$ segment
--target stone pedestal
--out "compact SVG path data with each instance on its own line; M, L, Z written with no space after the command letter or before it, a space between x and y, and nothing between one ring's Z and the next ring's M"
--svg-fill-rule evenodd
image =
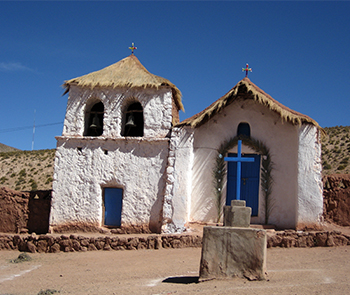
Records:
M213 279L213 278L224 279L237 277L244 278L251 280L262 280L266 279L266 247L267 239L265 230L249 228L225 227L212 227L208 226L203 228L203 240L202 253L200 265L200 280Z
M225 206L224 209L224 226L237 227L250 227L251 209L250 207L246 207L246 202L243 200L232 200L231 202L231 206Z

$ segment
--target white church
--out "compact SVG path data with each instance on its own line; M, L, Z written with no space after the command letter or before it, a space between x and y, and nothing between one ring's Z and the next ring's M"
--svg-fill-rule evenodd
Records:
M237 163L224 161L225 156L236 156L238 139L242 140L242 156L254 158L254 162L242 162L240 199L246 200L247 206L252 208L251 224L270 224L278 228L290 228L297 229L320 224L323 211L321 149L320 139L322 128L311 118L286 107L261 90L246 77L224 95L201 112L183 121L179 122L179 111L184 110L179 89L168 80L148 72L135 55L131 55L104 69L64 82L64 86L69 94L62 135L57 137L57 143L50 223L52 229L58 226L81 223L101 227L146 227L154 233L172 233L184 231L192 222L209 223L222 221L223 206L236 199Z

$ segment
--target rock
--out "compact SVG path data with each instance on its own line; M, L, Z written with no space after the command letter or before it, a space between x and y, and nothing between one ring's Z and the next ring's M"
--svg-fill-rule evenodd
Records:
M27 244L27 248L29 252L34 253L36 252L36 247L33 242L29 241L25 244Z
M89 244L87 248L88 251L97 251L97 249L95 245L93 244Z
M328 235L328 240L327 238L326 244L328 247L332 247L335 246L334 240L332 235Z
M179 239L175 239L170 242L172 243L170 243L172 248L182 248L183 246L183 245Z
M72 246L75 251L80 251L81 249L81 245L77 240L73 240L72 242Z
M281 246L284 247L289 248L295 246L296 241L295 240L293 237L286 236L284 237L283 238L283 239L281 243Z
M103 248L103 250L108 251L112 250L111 246L109 244L105 244Z
M118 248L118 242L111 242L111 245L110 245L113 250L117 250Z
M60 252L60 248L61 248L59 244L58 243L54 243L50 248L50 251L48 252L52 253L56 253Z
M89 243L89 239L87 238L83 238L79 240L81 241L80 242L81 246L86 247L88 247Z
M322 247L326 246L327 239L328 237L327 233L316 233L315 242L317 247L318 246Z
M47 252L48 244L49 243L45 240L39 240L37 243L37 250L39 253L43 253Z

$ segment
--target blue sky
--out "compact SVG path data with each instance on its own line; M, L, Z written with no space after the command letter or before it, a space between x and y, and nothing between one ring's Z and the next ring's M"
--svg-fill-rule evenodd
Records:
M283 104L292 109L312 117L323 127L349 125L350 101L350 32L350 2L274 1L221 1L186 1L122 2L118 1L96 2L91 1L33 2L2 2L0 4L0 92L1 102L0 115L2 123L0 130L0 143L26 150L32 149L34 111L36 128L34 140L34 149L56 148L56 141L54 137L62 133L67 99L61 87L64 81L101 69L130 55L129 47L133 41L137 47L135 54L144 66L152 73L168 79L182 91L185 113L180 114L181 121L199 112L226 93L243 78L242 68L247 62L253 71L248 75L252 82Z

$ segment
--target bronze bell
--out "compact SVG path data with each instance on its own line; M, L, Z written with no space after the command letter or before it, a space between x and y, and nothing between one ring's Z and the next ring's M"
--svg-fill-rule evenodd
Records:
M131 115L129 115L127 123L126 122L125 126L130 128L131 127L136 127L136 124L134 122L134 117L132 113L129 114Z
M91 123L90 128L95 129L100 128L100 124L99 119L97 114L96 112L92 121L92 125Z

